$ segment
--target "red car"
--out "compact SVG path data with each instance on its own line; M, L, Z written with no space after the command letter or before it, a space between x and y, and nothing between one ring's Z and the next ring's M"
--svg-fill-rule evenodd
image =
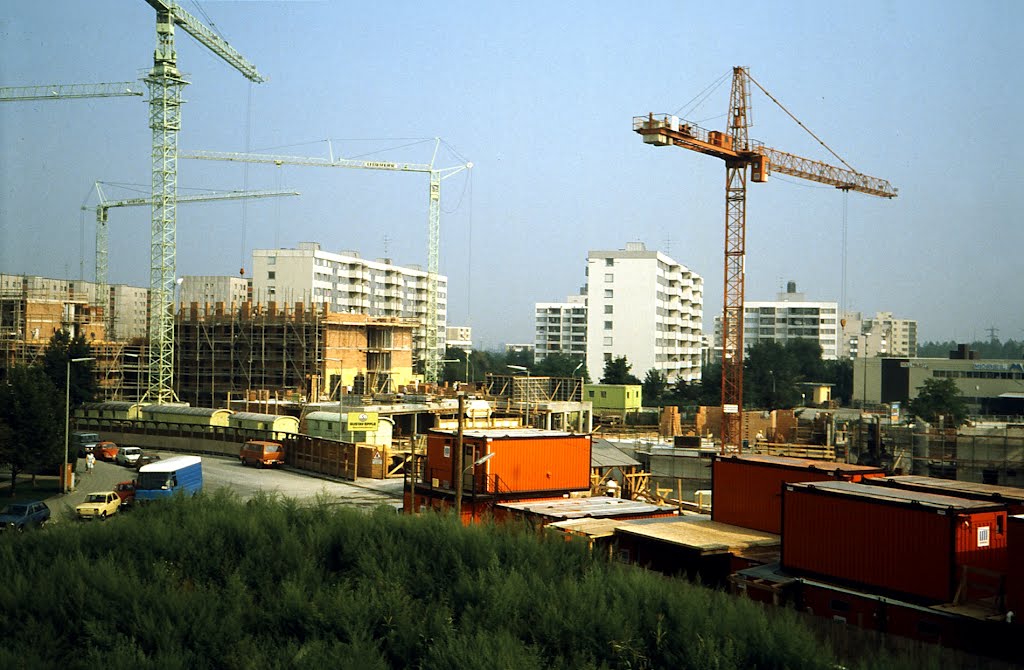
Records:
M120 498L120 504L123 508L133 504L135 498L136 480L117 483L113 490Z
M112 462L115 458L119 449L115 443L110 441L102 441L97 443L94 450L96 457L105 461Z

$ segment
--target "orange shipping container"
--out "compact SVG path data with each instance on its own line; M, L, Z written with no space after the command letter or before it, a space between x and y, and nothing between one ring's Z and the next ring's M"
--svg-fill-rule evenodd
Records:
M937 603L952 602L966 566L1005 573L1007 560L1006 513L1003 507L978 501L843 482L786 483L783 496L782 565L784 569L879 589L885 592Z
M1015 487L984 484L980 483L912 475L879 477L868 482L873 485L952 496L1006 505L1008 514L1024 514L1024 489Z
M463 432L464 489L492 493L533 493L590 490L591 436L563 432L532 429L474 429ZM457 443L457 431L433 430L427 436L426 482L437 488L451 489L456 479L454 453ZM494 455L478 465L472 465L490 454Z
M886 473L881 468L823 461L774 456L746 455L716 456L712 468L712 519L724 523L779 534L781 530L782 512L781 499L783 483L837 480L859 482L866 477L881 477Z

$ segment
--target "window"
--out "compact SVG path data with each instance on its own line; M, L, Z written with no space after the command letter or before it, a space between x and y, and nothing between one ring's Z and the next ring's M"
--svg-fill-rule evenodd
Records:
M275 265L276 263L276 257L274 256L268 256L267 259L267 264L270 265Z
M276 272L274 271L268 271L268 280L274 280L276 277Z
M601 391L601 398L607 398L607 392L605 391Z
M613 289L605 289L604 292L604 297L608 299L614 298L613 297Z
M612 346L613 344L613 338L609 336L603 338L603 342L604 346Z
M990 526L980 526L977 530L977 547L988 547L990 544Z
M612 330L613 328L613 322L611 321L604 321L604 325L603 329L606 330Z
M604 280L606 283L610 283L614 282L614 275L611 273L606 273L604 276Z
M589 390L588 392L588 396L592 399L595 395L595 391L593 390Z
M613 312L613 305L607 304L609 305L604 305L604 313L607 314L612 314Z
M614 259L610 258L605 258L605 263L606 267L610 267L614 266Z

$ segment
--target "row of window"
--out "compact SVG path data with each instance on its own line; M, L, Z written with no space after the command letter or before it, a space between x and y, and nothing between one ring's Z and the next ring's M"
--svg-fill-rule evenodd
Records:
M954 379L958 378L977 379L989 379L1020 380L1024 379L1024 373L1013 371L970 370L936 370L933 374L934 377L948 378Z

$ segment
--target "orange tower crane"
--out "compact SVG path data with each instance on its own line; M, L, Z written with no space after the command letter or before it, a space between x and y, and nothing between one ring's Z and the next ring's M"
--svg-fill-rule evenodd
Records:
M724 286L722 321L722 407L721 452L726 453L741 451L743 392L744 279L747 177L754 182L766 182L771 171L832 185L844 191L855 191L885 198L896 198L897 190L884 180L859 173L829 149L846 168L841 168L763 146L760 142L748 139L749 81L753 83L799 123L778 101L750 76L747 67L734 67L730 100L728 132L710 131L672 115L664 114L633 117L633 130L642 136L645 143L657 146L677 146L723 159L726 166L726 196ZM827 149L827 145L811 133Z

